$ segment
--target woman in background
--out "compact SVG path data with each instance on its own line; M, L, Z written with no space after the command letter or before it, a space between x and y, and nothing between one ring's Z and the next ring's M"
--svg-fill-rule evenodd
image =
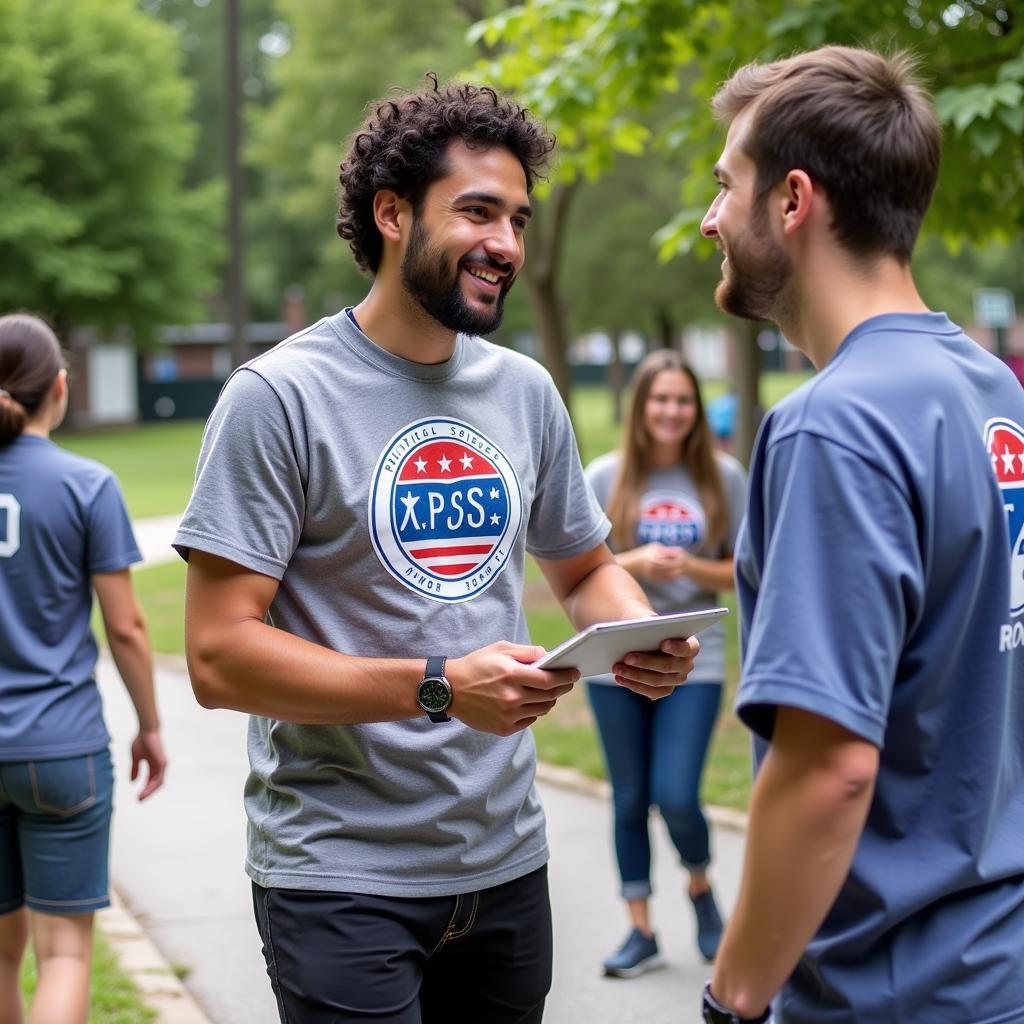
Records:
M145 799L162 784L165 766L154 692L151 652L145 624L133 592L129 566L141 559L117 482L106 467L66 452L49 440L49 433L63 420L67 406L67 376L58 339L44 322L26 314L0 316L0 1022L16 1024L22 1020L20 966L30 933L38 965L38 982L30 1017L33 1022L85 1023L88 1017L93 913L108 904L108 850L112 805L113 775L107 732L94 676L98 648L89 626L93 592L97 595L110 650L137 712L139 731L131 746L131 778L135 780L144 761L149 771L138 798Z
M587 469L588 479L612 522L611 546L619 563L637 578L657 612L680 612L715 606L718 591L733 588L733 549L745 503L745 474L738 461L713 447L696 376L676 350L659 350L648 355L635 370L631 404L620 449L596 459ZM653 702L613 683L611 675L588 680L588 693L601 738L613 792L615 851L631 929L622 945L603 964L607 976L632 977L663 964L650 920L651 856L648 822L650 807L657 806L689 877L689 896L696 915L698 948L708 962L715 957L723 927L707 875L710 858L708 826L698 796L705 757L720 703L724 671L724 626L717 624L700 634L702 648L688 681L670 696Z

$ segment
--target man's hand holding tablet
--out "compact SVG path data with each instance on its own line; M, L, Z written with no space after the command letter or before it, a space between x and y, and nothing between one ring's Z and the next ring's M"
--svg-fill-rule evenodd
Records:
M653 699L668 695L686 676L700 647L694 635L728 613L726 608L715 608L702 611L653 616L639 619L595 623L546 654L533 665L538 668L551 669L577 668L585 677L613 672L617 683Z

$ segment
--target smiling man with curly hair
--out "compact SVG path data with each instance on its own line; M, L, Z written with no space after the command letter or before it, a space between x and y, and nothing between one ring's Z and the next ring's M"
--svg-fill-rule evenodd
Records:
M537 362L481 339L500 324L505 297L524 264L531 191L555 145L545 128L514 101L485 87L434 83L430 89L379 100L351 138L340 171L338 231L373 282L363 301L317 323L237 371L227 383L206 431L195 491L176 541L190 560L186 635L193 685L202 704L251 712L248 869L268 968L283 1021L414 1024L539 1024L551 978L551 931L544 818L534 785L535 749L528 727L572 687L579 673L534 668L543 650L530 644L522 607L525 554L533 554L573 624L650 616L648 601L604 545L609 526L584 481L567 413L548 374ZM697 642L678 639L609 667L620 684L653 698L670 694L690 670Z

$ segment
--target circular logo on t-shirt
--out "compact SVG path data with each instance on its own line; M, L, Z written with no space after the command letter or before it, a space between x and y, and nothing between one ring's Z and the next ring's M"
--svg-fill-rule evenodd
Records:
M481 432L461 421L443 417L418 420L399 431L384 447L373 474L369 498L369 524L372 543L381 563L399 582L416 593L445 603L469 600L486 590L506 567L523 520L521 489L517 475L505 454Z
M1009 524L1011 575L1010 611L1013 616L1024 615L1024 429L1016 422L1003 418L995 418L987 422L985 429L985 442L1001 493Z
M666 493L651 493L643 496L640 503L640 514L637 526L637 537L640 544L656 542L669 546L693 549L699 546L706 534L706 522L702 508L696 503L688 501L680 494Z

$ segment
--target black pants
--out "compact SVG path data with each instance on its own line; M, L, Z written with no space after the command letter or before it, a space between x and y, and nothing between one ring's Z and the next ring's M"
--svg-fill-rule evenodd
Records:
M461 896L421 898L382 897L358 894L253 887L254 906L265 957L282 1024L345 1024L368 1021L388 1024L540 1024L551 981L552 937L546 866L513 882Z

